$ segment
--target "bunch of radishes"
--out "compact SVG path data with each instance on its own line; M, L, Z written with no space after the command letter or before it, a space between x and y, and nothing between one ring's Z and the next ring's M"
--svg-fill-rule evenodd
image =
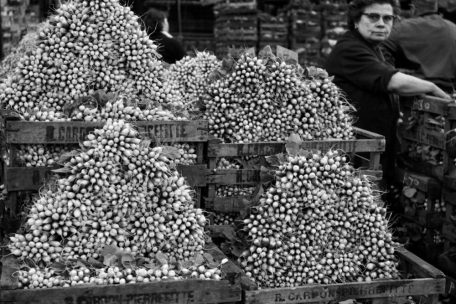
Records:
M19 145L17 152L17 162L27 167L46 166L53 166L57 165L62 154L69 152L74 149L70 146L66 145L33 145L30 144L26 145Z
M214 213L213 218L211 222L214 225L233 225L238 217L239 219L239 214L237 213L220 213L216 212L218 213Z
M108 119L121 119L129 121L152 121L175 120L181 120L185 119L185 114L177 115L159 105L155 105L151 104L147 105L143 105L135 96L123 94L109 94L105 95L108 100L102 104L94 97L87 97L85 102L81 102L72 109L70 115L71 120L100 121L105 121Z
M192 165L196 163L197 162L197 158L196 149L193 144L183 143L179 143L177 144L173 144L172 146L177 149L179 153L179 157L177 157L173 160L175 164L188 165Z
M344 139L353 137L351 119L348 113L349 106L338 89L329 78L319 75L312 77L306 77L297 66L287 64L271 55L261 57L254 57L244 53L238 58L225 60L223 64L224 69L219 72L219 79L211 84L209 93L211 97L205 101L205 117L209 122L210 132L219 138L227 142L241 142L285 140L291 133L296 133L305 139L339 138Z
M244 252L239 261L246 274L263 288L274 287L290 287L316 283L333 283L398 278L398 272L394 249L396 245L389 230L386 210L372 191L370 185L364 177L360 176L347 161L346 157L335 151L324 153L301 152L296 155L288 155L276 172L276 182L261 197L258 205L252 208L250 216L244 220L246 232L251 243L249 249Z
M205 51L203 52L196 52L196 56L186 56L169 67L168 71L165 72L165 77L168 84L180 92L186 108L196 109L198 101L206 98L212 74L221 67L221 63L214 55Z
M108 120L104 127L89 134L81 146L81 150L65 155L67 162L64 168L58 171L69 174L42 190L29 209L23 233L10 237L9 250L22 261L31 261L43 271L56 263L70 264L66 268L79 268L70 261L83 261L89 263L97 261L105 266L116 266L127 257L129 262L139 258L153 261L159 257L166 256L167 261L182 262L190 262L202 251L205 244L204 226L207 222L202 210L194 208L191 190L183 178L170 165L177 152L177 148L163 147L151 148L138 137L138 132L129 124L124 122ZM117 250L106 255L106 245ZM177 276L182 270L181 266L175 270Z
M101 89L111 92L120 92L137 96L156 103L175 104L181 103L179 93L163 83L162 73L163 69L162 63L157 59L156 46L141 28L136 15L127 7L121 5L118 1L104 0L76 0L62 4L39 31L39 38L35 50L21 58L14 73L1 84L0 101L3 105L16 111L23 115L25 119L36 120L56 120L69 119L62 114L64 106L73 103L80 98Z
M253 194L256 188L257 187L239 186L218 186L216 189L216 195L219 197L224 197L243 196L249 196Z

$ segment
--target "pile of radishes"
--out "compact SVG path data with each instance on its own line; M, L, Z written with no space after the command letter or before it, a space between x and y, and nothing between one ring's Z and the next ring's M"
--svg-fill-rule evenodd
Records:
M207 222L202 210L194 208L191 190L184 180L170 164L179 152L177 148L167 147L151 148L138 137L138 133L129 123L108 120L104 127L96 130L82 143L80 151L75 151L65 155L67 162L59 172L68 174L43 189L30 207L22 232L11 237L8 247L21 262L33 263L32 267L19 272L21 287L39 287L62 286L86 283L127 282L137 282L162 278L201 277L216 279L220 278L220 272L217 267L208 268L203 261L195 262L195 258L202 255L205 244L204 226ZM51 271L57 265L64 265L64 270L57 274Z
M302 151L285 157L276 172L276 181L261 197L258 205L252 208L250 216L244 220L245 230L250 241L250 246L239 259L240 264L247 274L262 288L289 287L318 283L322 284L397 278L399 274L397 268L397 261L394 254L396 244L388 227L387 211L377 196L373 192L368 181L357 173L342 154L336 151L314 153Z
M164 76L169 86L172 87L180 93L185 107L191 110L197 110L199 101L207 98L207 94L213 73L221 67L221 63L214 55L205 51L203 52L196 52L196 56L186 56L169 67Z
M16 161L20 164L27 167L46 166L52 167L57 165L59 161L62 154L69 152L74 149L69 145L40 145L42 144L34 145L29 144L25 145L19 145L19 148L17 150Z
M225 141L239 143L243 142L284 140L292 133L298 133L302 138L310 140L314 139L337 138L344 139L353 138L351 118L348 112L350 108L338 89L326 75L314 75L310 77L304 74L298 66L287 64L271 54L261 57L254 57L244 53L238 58L224 59L223 70L219 71L219 79L211 84L209 93L211 97L205 101L205 118L209 121L210 133Z
M63 112L65 106L73 103L85 96L93 94L98 88L110 92L118 92L144 100L160 104L175 105L181 103L180 94L164 83L163 74L164 67L158 59L156 51L157 47L141 28L138 19L129 7L122 6L118 1L102 0L76 0L63 3L60 7L38 31L39 38L35 50L30 54L26 54L17 64L16 71L1 83L0 102L5 106L16 111L29 120L66 120L70 119Z

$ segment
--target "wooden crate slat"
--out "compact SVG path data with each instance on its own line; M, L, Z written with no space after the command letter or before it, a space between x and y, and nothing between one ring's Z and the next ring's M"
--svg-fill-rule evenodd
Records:
M341 301L349 299L365 299L402 297L406 296L423 295L440 294L444 292L445 278L438 279L424 278L426 279L380 281L357 283L331 284L327 285L306 285L301 287L289 288L266 289L255 291L246 291L245 300L246 304L262 303L262 304L285 303L311 303L336 300Z
M212 199L206 198L205 203L205 207L210 210L220 212L227 213L234 212L238 212L250 206L249 202L252 197L244 196L236 196L234 197L216 197Z
M259 170L243 169L238 170L236 169L225 169L223 170L216 170L216 172L212 173L207 177L207 181L209 184L228 185L252 185L267 181L273 179L273 175L269 174L265 172L264 173Z
M446 149L446 139L444 134L440 132L421 127L417 127L406 131L403 127L400 131L401 136L405 139L416 142L422 144L428 145L442 150Z
M431 113L443 115L447 114L450 102L447 100L436 97L426 95L426 96L421 97L419 98L415 98L413 101L412 109L415 110Z
M7 167L6 170L6 175L5 186L8 191L25 191L30 190L34 191L40 189L44 184L47 179L52 175L51 170L54 168L46 167Z
M455 297L456 297L456 279L447 276L446 278L447 282L446 285L446 289L445 294Z
M452 191L444 188L442 192L442 198L445 202L454 206L456 206L456 191Z
M414 254L409 251L403 247L399 247L395 249L396 256L397 255L401 261L407 263L408 269L410 273L421 276L423 278L445 278L445 274L441 271Z
M456 243L456 225L448 222L445 222L442 227L442 233L443 237L450 241L454 243Z
M6 179L5 183L7 191L25 191L29 190L34 191L40 189L44 184L47 178L51 176L54 168L48 167L8 167L6 170ZM208 170L206 169L206 165L178 165L176 168L186 179L189 185L195 187L204 187L207 183L206 177Z
M233 157L250 156L254 155L261 156L272 155L285 152L285 142L265 142L236 144L215 144L210 142L208 149L208 157ZM326 140L306 141L301 144L300 148L305 149L326 151L332 149L340 149L345 152L383 152L385 143L383 138L381 139L364 139L344 140L330 139Z
M197 280L183 280L179 281L160 282L141 284L112 285L108 286L81 286L65 288L57 288L30 290L0 290L0 303L41 303L45 304L78 303L147 303L177 304L198 303L223 303L236 302L241 300L241 290L240 286L232 285L225 281Z
M39 122L17 121L6 121L6 142L9 144L54 144L77 143L84 140L86 136L96 128L102 127L104 123L84 122L77 121L73 122ZM177 142L197 142L206 141L208 137L208 126L207 121L155 121L153 122L143 121L132 122L137 128L141 135L160 142L166 141Z
M399 168L396 168L396 180L407 186L412 187L427 193L435 196L439 194L441 190L441 186L439 182L434 178L423 175Z

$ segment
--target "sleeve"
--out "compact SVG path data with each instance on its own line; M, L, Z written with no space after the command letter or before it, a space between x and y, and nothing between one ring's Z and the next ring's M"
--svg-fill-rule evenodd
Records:
M326 68L329 74L345 80L362 89L377 93L388 93L388 84L392 77L397 71L394 67L380 60L372 50L358 42L354 41L350 41L336 46L329 58L327 62Z
M174 55L175 61L177 61L183 58L186 54L186 53L181 43L178 41L174 39L171 40L173 53Z
M385 57L385 61L393 66L396 66L396 57L398 56L399 52L399 47L396 41L390 37L390 38L383 42L380 47L384 57Z

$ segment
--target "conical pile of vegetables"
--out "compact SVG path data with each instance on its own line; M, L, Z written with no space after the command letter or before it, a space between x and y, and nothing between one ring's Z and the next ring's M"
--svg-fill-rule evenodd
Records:
M322 284L398 278L397 262L394 256L394 249L397 245L392 239L385 208L373 193L368 181L357 173L342 154L336 151L311 153L302 151L288 156L281 161L276 174L276 182L260 198L258 206L253 208L249 217L244 220L250 246L240 257L239 262L248 275L262 288L277 287L290 287L316 283Z
M209 93L211 97L205 101L205 117L209 122L210 133L227 142L237 142L270 141L284 140L292 133L297 133L303 138L308 140L317 139L336 138L345 139L353 137L351 118L348 112L350 108L338 89L325 74L318 73L309 77L296 65L287 64L269 53L260 57L254 57L248 54L242 54L239 58L235 57L224 59L223 68L219 73L220 79L211 84Z
M10 238L9 248L20 262L29 265L17 273L22 286L30 288L73 285L91 282L97 284L147 281L187 276L216 279L220 278L220 270L216 267L208 269L200 258L205 244L204 229L206 219L201 210L194 208L190 189L184 180L170 164L176 153L175 149L163 147L150 148L138 138L138 132L123 121L114 122L109 120L103 128L95 130L82 145L82 150L73 152L63 170L67 172L68 176L58 179L35 199L29 211L23 231ZM43 279L35 280L39 276Z
M189 108L195 108L198 102L206 98L205 96L208 92L211 75L221 67L221 63L216 56L205 51L201 52L196 52L196 56L186 56L169 67L169 69L164 73L168 83L179 91L185 104Z
M100 88L108 92L120 92L158 103L175 104L178 95L162 82L162 63L157 59L156 46L141 28L138 19L130 9L121 5L117 0L75 0L64 3L39 30L37 45L33 52L25 54L17 64L15 72L7 78L1 86L0 101L4 106L17 111L27 119L42 119L36 116L36 112L54 112L55 119L61 119L65 116L62 112L63 106L70 104L79 98L91 94Z

